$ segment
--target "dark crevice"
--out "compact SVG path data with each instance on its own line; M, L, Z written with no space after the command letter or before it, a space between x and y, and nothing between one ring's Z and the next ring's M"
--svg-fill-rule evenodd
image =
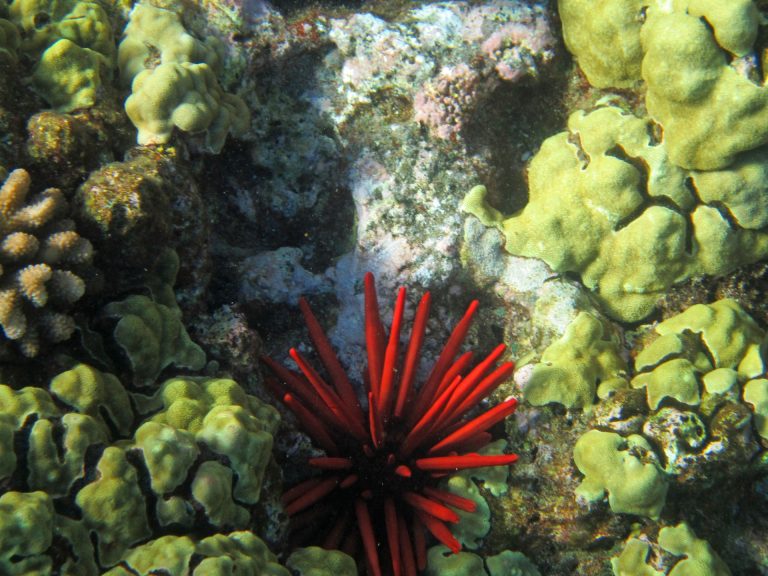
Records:
M29 475L28 450L29 452L29 438L32 428L39 418L38 414L30 414L26 418L21 428L14 433L13 442L13 451L17 458L17 462L16 467L10 479L10 485L20 491L24 491L28 490L27 479Z
M159 532L160 527L155 513L157 501L157 497L151 487L151 475L144 460L142 450L138 449L132 449L125 452L126 459L131 466L135 469L137 476L140 491L144 499L146 511L146 516L148 520L151 532L155 534Z
M576 153L577 157L582 164L581 169L586 170L592 160L583 147L579 132L569 132L566 140L576 148Z
M109 433L109 437L113 439L123 438L119 431L116 423L112 417L109 411L103 405L98 407L98 411L101 418L103 422L108 429Z

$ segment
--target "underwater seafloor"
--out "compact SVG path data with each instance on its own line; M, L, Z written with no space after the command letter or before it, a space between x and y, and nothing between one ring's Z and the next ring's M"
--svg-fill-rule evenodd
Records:
M358 1L311 4L290 0L14 0L0 4L0 403L0 575L293 575L413 574L484 576L747 576L768 574L768 7L764 0ZM383 356L403 357L413 325L425 331L403 417L382 384L404 389L403 365ZM518 365L480 391L465 349L483 359L500 342L507 346L494 360ZM318 368L335 349L352 385L331 367L327 385L296 374L292 346ZM385 346L399 286L407 287L402 333ZM374 274L382 321L364 307L365 273ZM460 346L452 331L474 299L480 304ZM302 295L331 343L311 346L321 328L307 330ZM430 291L430 319L418 320L417 301ZM445 456L434 472L425 471L433 454ZM434 395L424 392L437 361ZM433 443L450 436L450 451Z

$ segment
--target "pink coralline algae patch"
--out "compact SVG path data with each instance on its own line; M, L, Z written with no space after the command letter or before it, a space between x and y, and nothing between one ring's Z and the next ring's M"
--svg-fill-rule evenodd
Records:
M467 53L464 59L456 64L443 66L437 75L423 83L414 98L414 119L428 127L432 136L445 140L457 140L467 119L479 104L501 81L515 82L527 77L538 77L538 67L552 59L555 41L547 15L533 7L522 9L505 2L495 2L470 9L456 9L461 19L460 33L465 44L480 48L472 53Z
M548 22L542 19L537 19L529 23L510 23L506 24L492 34L482 43L481 48L486 57L494 63L494 69L500 78L507 81L513 82L535 71L535 58L537 54L545 54L551 51L554 41Z
M535 2L524 3L508 0L499 0L475 6L465 2L426 4L411 11L399 21L389 22L370 14L356 14L348 18L330 20L329 39L337 48L328 61L337 63L343 87L332 96L333 106L340 118L347 117L357 106L371 104L374 94L383 92L413 101L416 120L428 126L433 136L442 139L454 139L482 96L489 93L502 81L514 81L539 75L539 68L553 58L555 42L545 6Z
M427 82L415 96L413 106L415 120L429 127L433 136L442 139L451 140L457 137L463 125L463 117L476 106L480 75L463 62L457 66L443 68L435 80Z

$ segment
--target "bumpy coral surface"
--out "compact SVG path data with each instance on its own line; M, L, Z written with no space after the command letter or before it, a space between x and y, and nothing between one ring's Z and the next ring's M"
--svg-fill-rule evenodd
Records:
M153 396L130 395L116 377L82 363L52 379L49 390L29 386L17 391L0 384L0 482L0 535L9 530L17 535L0 541L0 573L13 573L6 566L63 569L78 567L77 574L97 574L96 567L144 565L149 561L162 568L168 556L156 556L152 544L132 548L163 530L209 526L207 534L217 541L226 537L214 532L248 528L253 507L259 501L264 473L271 455L272 437L280 420L276 411L243 391L233 380L174 378L161 385ZM167 541L157 546L201 553L211 555L213 541L189 539ZM252 554L261 554L267 564L274 559L261 541L250 533L242 536ZM53 531L66 541L71 554L57 555Z
M74 320L66 313L85 293L85 283L75 271L91 262L92 250L90 242L78 235L71 220L66 219L67 203L60 190L51 188L28 198L31 181L27 171L17 169L7 179L0 190L0 323L5 339L17 342L23 354L32 357L37 355L42 341L59 342L68 339L74 330Z

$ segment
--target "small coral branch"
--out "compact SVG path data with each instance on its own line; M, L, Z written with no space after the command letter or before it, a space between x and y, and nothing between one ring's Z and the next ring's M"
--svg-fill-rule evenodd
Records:
M33 357L38 354L41 340L59 342L69 338L75 327L74 321L66 311L85 294L85 283L74 270L91 262L93 250L89 241L79 236L74 229L74 222L63 217L67 211L67 202L59 189L50 188L28 199L30 176L24 169L17 169L10 174L0 189L0 326L6 339L16 341L25 356Z

